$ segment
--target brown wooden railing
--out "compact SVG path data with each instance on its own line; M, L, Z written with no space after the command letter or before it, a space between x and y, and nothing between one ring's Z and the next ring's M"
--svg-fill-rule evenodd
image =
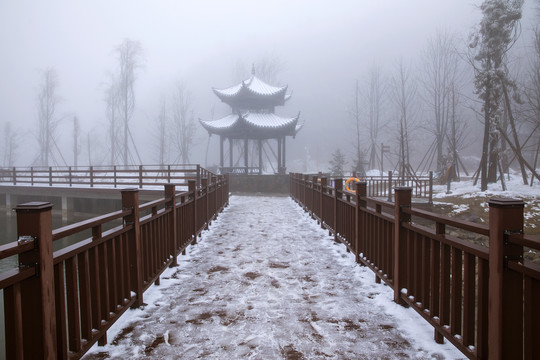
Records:
M115 187L136 186L140 188L147 186L163 185L169 183L186 186L189 179L196 179L207 178L212 174L198 165L139 165L137 166L120 166L56 167L0 168L0 183L6 183L16 185L47 186L86 186L93 187L98 186Z
M524 257L524 251L540 251L540 237L523 235L523 201L509 199L493 199L489 200L490 216L489 226L459 220L411 207L411 187L395 187L395 203L367 197L367 182L358 182L356 193L343 191L343 181L337 178L331 188L326 178L311 177L300 174L290 174L291 197L307 211L356 257L356 261L374 271L377 282L383 281L393 288L395 302L412 307L435 328L435 341L442 343L445 337L470 359L533 359L539 355L533 351L540 336L540 265Z
M411 176L401 177L396 175L389 171L386 175L374 176L357 176L355 172L343 177L338 177L341 179L355 178L367 184L367 196L385 199L391 201L394 194L393 189L396 187L404 186L412 188L412 197L415 199L422 199L432 204L433 196L433 172L429 172L429 175L425 176ZM317 174L303 174L303 177L307 175L310 180L315 176L319 179L324 177L329 185L333 185L334 181L334 177L321 173Z
M177 256L187 248L228 203L229 190L228 176L212 176L202 179L202 185L198 186L195 180L189 180L187 192L177 193L173 184L165 185L164 198L140 205L137 189L122 190L122 210L53 230L51 212L52 205L48 203L28 203L16 206L18 241L0 246L0 259L16 255L19 266L0 274L0 287L4 292L6 359L30 359L39 358L78 359L95 343L106 344L108 329L128 308L142 306L144 291L154 283L159 283L160 275L166 268L177 264ZM53 252L53 242L72 236L87 233L89 238Z

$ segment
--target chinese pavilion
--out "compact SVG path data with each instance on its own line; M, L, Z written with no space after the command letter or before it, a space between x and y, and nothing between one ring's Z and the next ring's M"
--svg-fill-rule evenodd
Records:
M234 86L224 89L213 88L213 92L217 95L220 100L231 107L231 114L220 119L208 121L199 119L201 124L209 133L219 135L220 141L220 164L222 173L229 172L247 174L262 174L263 156L263 151L271 163L270 157L265 149L265 145L270 148L271 153L277 164L277 173L284 174L286 170L286 137L290 135L294 138L302 126L298 122L300 114L291 118L280 117L274 113L276 106L282 106L292 96L287 93L287 86L279 87L271 86L257 77L253 67L251 77ZM256 142L258 157L258 167L249 167L248 157L249 149L249 141ZM233 142L243 143L243 148L235 164L233 154ZM224 167L224 144L226 139L229 146L228 158L230 167ZM275 152L269 140L276 139L277 150ZM243 166L237 166L243 156Z

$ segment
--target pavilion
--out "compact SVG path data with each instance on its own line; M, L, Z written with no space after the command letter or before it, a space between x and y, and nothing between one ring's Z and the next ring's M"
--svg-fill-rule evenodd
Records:
M231 113L223 118L208 121L199 119L200 123L211 134L219 135L220 141L220 161L221 173L254 174L263 174L263 152L273 169L272 157L277 164L277 168L273 170L279 174L286 174L286 137L290 136L294 138L303 125L298 123L300 113L295 117L282 117L275 114L275 107L284 105L291 95L287 93L287 86L277 87L268 84L256 76L253 66L251 77L234 86L224 89L213 88L213 92L217 95L220 100L231 107ZM249 141L256 142L258 157L258 167L249 167ZM244 144L236 162L234 160L233 146L236 141ZM224 144L227 139L229 146L228 158L229 166L225 168L225 161ZM275 151L270 142L272 138L276 140L277 151ZM265 145L270 150L270 154L265 150ZM243 157L243 166L238 166Z

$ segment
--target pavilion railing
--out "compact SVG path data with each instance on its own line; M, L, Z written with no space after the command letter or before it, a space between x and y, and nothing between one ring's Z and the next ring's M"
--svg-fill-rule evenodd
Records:
M353 254L357 262L373 270L377 282L383 281L393 288L395 302L413 308L434 327L435 341L441 344L445 337L470 359L501 359L514 358L533 359L537 355L534 351L540 335L540 267L538 259L528 257L529 251L538 253L540 249L540 237L523 235L523 201L508 199L493 199L489 201L489 226L459 220L411 207L412 188L408 187L395 187L395 203L367 197L367 182L357 182L356 193L344 191L342 179L336 179L333 186L323 177L290 174L291 197L299 204ZM482 239L490 246L481 245Z
M221 174L225 174L230 173L228 174L243 175L260 175L262 170L258 167L220 167L220 170Z
M199 184L201 178L209 177L210 173L198 165L171 165L103 166L35 167L24 167L0 168L0 183L6 183L16 185L47 186L75 186L102 187L135 186L140 188L171 183L186 186L190 179L196 179Z
M188 191L177 193L174 184L165 185L164 198L140 205L138 199L138 189L122 190L122 206L121 210L57 229L52 230L51 203L29 203L16 206L17 217L18 241L0 246L0 260L16 255L18 266L0 274L0 286L4 294L6 359L31 359L38 358L79 359L94 343L107 344L107 330L128 308L142 306L144 291L154 283L159 284L161 273L168 267L177 265L177 256L187 248L228 203L229 189L228 175L210 176L198 186L195 180L188 180ZM53 243L75 235L88 238L53 252Z

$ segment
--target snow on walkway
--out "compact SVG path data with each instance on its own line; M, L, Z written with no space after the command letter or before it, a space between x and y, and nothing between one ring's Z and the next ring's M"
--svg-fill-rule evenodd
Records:
M147 305L140 309L130 310L108 331L109 345L102 347L94 346L84 359L114 358L205 359L341 359L464 358L452 345L438 345L432 339L434 330L411 309L406 309L393 303L391 288L374 282L374 273L354 263L354 255L346 252L345 246L337 244L289 197L233 196L230 205L211 226L196 245L188 248L188 255L179 257L180 266L166 271L159 286L153 286L145 294L144 301Z

